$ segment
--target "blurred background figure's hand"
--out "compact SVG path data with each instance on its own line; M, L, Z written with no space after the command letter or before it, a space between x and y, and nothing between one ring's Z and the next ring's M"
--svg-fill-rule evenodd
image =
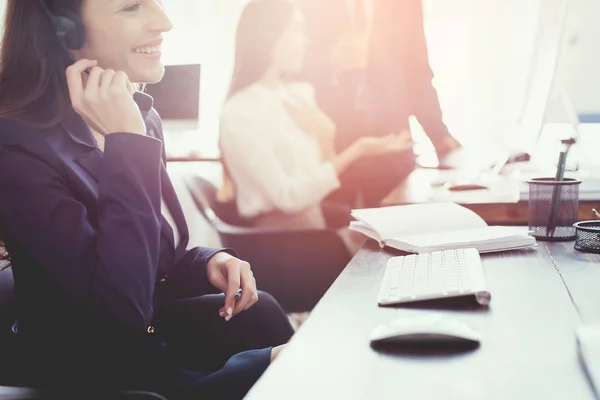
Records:
M447 135L444 139L435 144L436 154L437 152L438 157L442 157L451 152L462 147L462 145L451 135Z
M373 156L391 153L400 153L412 149L414 144L410 134L408 131L404 131L400 134L392 134L382 137L372 137L368 136L358 139L356 143L360 149L362 156Z

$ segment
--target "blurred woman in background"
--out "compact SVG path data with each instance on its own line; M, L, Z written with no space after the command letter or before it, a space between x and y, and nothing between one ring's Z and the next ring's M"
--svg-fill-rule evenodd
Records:
M237 30L234 73L221 120L220 143L225 168L224 183L219 195L222 202L234 201L241 216L257 227L322 228L329 227L321 205L326 196L340 187L339 175L354 163L364 157L403 152L413 146L408 133L383 137L362 137L342 152L336 153L334 146L336 127L329 117L317 106L313 87L306 83L289 81L286 77L302 70L307 43L301 12L287 0L252 0L243 10ZM351 252L355 251L361 240L344 228L339 231ZM344 214L334 228L346 226L350 220L349 209L345 208ZM374 171L374 174L385 174L385 171Z

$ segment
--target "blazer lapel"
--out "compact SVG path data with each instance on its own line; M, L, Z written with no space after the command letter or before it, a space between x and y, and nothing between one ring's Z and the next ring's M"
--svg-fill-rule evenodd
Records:
M174 188L166 170L164 163L161 166L161 179L162 195L165 203L169 210L176 225L173 229L178 229L180 236L180 242L176 250L176 254L186 250L189 239L189 234L187 224L180 204ZM170 236L172 241L172 233Z
M173 226L172 228L166 219L163 214L163 216L161 216L161 234L170 244L172 249L176 248L175 247L174 238Z

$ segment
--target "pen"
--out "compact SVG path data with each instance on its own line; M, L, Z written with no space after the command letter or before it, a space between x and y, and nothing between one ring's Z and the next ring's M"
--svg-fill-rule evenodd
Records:
M557 215L559 208L559 200L561 188L560 184L555 184L552 191L551 204L550 219L548 225L546 229L546 236L554 236ZM560 151L559 158L555 180L557 182L563 181L564 177L565 163L567 151Z

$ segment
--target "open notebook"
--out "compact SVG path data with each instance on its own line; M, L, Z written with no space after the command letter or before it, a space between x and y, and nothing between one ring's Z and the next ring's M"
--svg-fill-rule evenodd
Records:
M386 246L413 253L419 253L461 248L475 248L481 253L530 247L536 244L535 238L529 236L522 227L489 226L484 220L471 210L454 203L430 203L366 209L352 210L352 215L357 221L350 222L350 228L378 241L381 247Z

